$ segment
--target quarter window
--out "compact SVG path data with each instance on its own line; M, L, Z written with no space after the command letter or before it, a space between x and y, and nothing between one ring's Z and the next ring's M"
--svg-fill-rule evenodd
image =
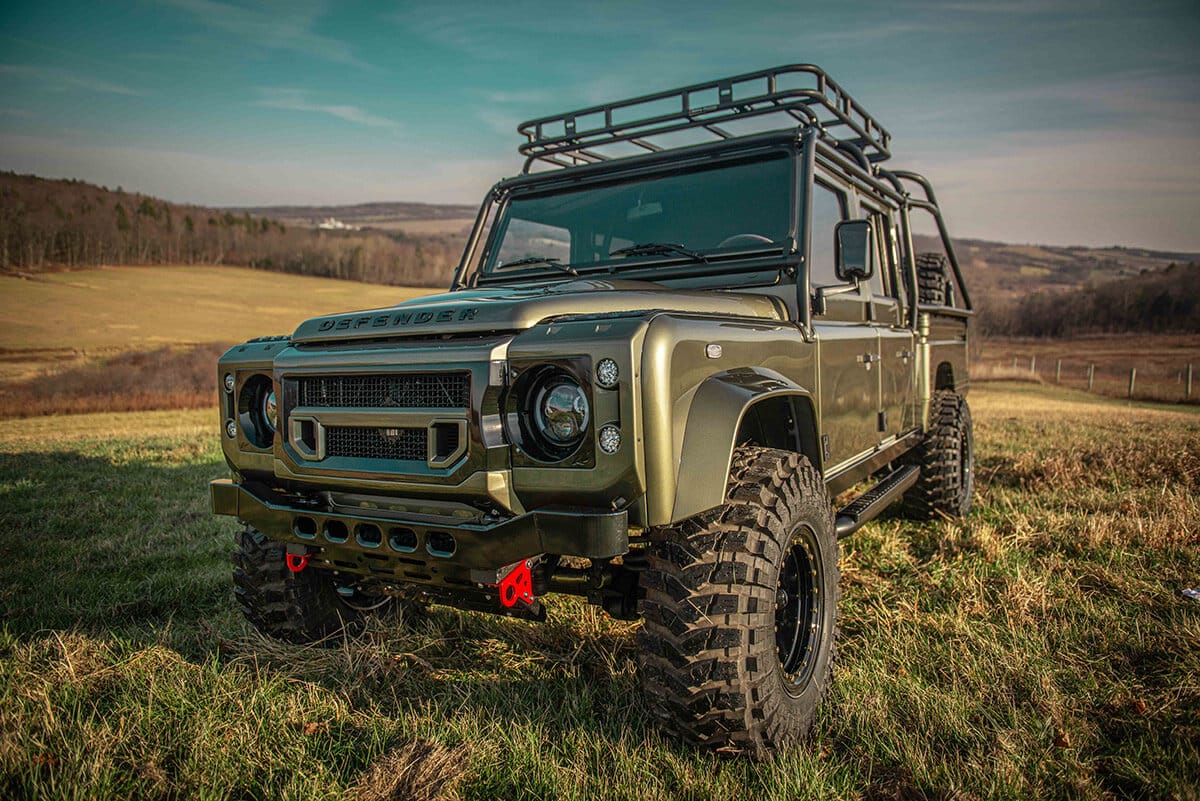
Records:
M810 248L809 273L811 288L833 285L841 283L836 276L835 267L835 228L838 222L847 219L845 194L820 183L814 183L811 195Z

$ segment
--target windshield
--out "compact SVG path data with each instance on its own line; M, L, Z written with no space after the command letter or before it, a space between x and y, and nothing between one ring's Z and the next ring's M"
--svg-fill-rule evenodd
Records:
M497 226L497 236L483 273L499 276L556 273L581 273L591 270L614 271L663 261L701 263L746 252L779 249L790 232L792 192L792 165L788 153L781 152L754 160L726 161L702 168L547 194L516 196L509 201Z

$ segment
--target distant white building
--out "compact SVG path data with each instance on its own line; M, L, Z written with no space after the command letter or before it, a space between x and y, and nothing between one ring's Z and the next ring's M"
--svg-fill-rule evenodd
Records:
M318 228L328 230L360 230L360 226L349 225L333 217L329 217L318 224Z

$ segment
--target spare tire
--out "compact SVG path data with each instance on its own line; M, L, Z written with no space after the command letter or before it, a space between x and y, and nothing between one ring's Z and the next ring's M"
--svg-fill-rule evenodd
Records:
M916 258L918 293L918 300L920 304L935 305L947 305L949 295L948 264L946 256L940 253L932 252L918 254Z

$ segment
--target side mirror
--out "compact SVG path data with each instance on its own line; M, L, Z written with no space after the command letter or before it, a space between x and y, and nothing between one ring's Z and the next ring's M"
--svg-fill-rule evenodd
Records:
M870 278L873 273L873 251L871 247L872 227L869 220L848 220L838 223L835 229L835 273L839 280L850 283Z

